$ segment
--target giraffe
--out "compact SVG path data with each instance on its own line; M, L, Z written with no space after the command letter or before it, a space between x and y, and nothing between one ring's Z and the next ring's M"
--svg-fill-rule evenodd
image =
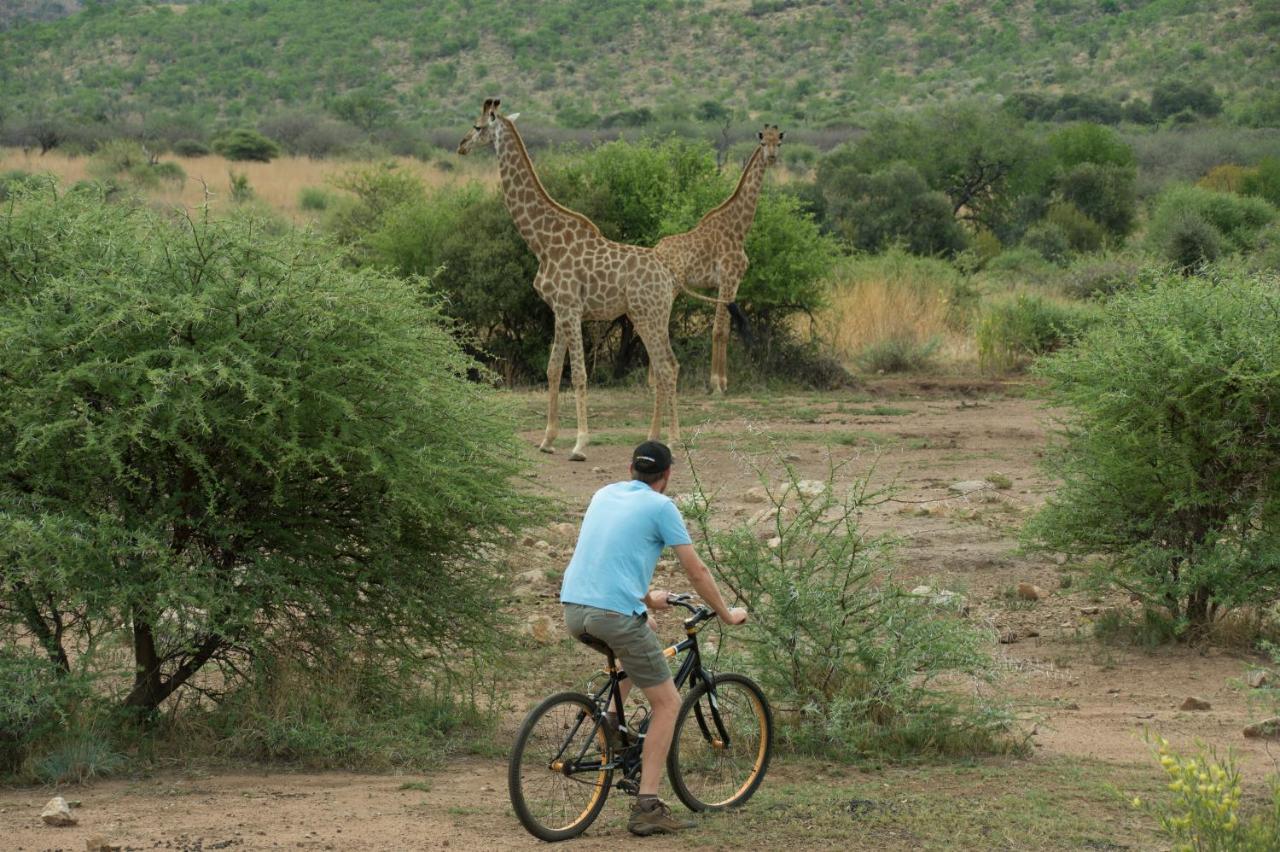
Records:
M776 162L784 133L775 125L767 125L758 135L760 143L748 160L735 190L727 200L705 215L691 231L662 238L655 247L658 256L675 274L678 286L688 292L692 288L717 290L716 308L712 339L711 389L714 394L723 394L727 387L727 346L729 334L729 310L748 265L748 259L743 247L747 233L752 225L766 169Z
M542 186L515 123L518 113L506 117L498 112L500 99L486 99L479 119L458 145L460 156L492 144L497 156L504 201L520 234L539 260L533 287L554 312L555 330L547 370L549 393L546 433L539 449L550 454L558 431L558 398L566 350L569 356L577 411L577 439L569 459L582 462L589 439L586 399L587 384L582 329L583 320L613 320L626 313L643 342L650 359L654 404L648 438L658 439L664 412L669 416L668 440L679 441L676 389L679 366L669 339L669 317L677 285L670 270L660 261L654 249L623 244L608 240L588 218L555 202Z

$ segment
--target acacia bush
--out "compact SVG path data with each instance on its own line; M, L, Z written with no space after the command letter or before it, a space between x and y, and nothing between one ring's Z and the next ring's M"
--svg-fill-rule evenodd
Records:
M889 496L870 487L867 475L849 477L845 464L834 463L824 480L801 483L794 470L780 464L782 449L775 445L769 457L782 474L774 480L757 470L767 498L759 527L740 522L726 529L710 524L717 507L697 482L686 516L708 543L709 561L723 589L752 613L747 625L722 632L720 650L758 679L772 702L783 739L799 750L845 758L866 754L973 753L1007 750L1015 745L1006 736L1009 720L995 699L982 697L976 687L995 678L987 631L963 618L960 596L915 595L906 591L894 578L892 540L868 533L861 525L861 513Z
M1233 269L1218 269L1199 281L1150 273L1139 289L1115 296L1106 312L1076 345L1041 361L1036 371L1047 381L1050 400L1070 411L1047 460L1047 470L1063 483L1026 530L1027 540L1043 548L1097 561L1099 579L1138 596L1148 607L1162 609L1185 626L1200 630L1225 611L1246 604L1268 604L1280 594L1280 430L1273 413L1280 409L1280 296L1274 276L1257 276Z
M492 553L527 521L533 511L512 482L523 466L511 423L484 385L466 380L475 364L463 355L419 285L369 269L351 269L331 245L305 232L268 227L250 215L179 222L130 203L107 203L99 189L30 192L0 211L0 632L6 644L38 648L63 678L100 675L103 701L149 718L176 692L196 686L213 699L240 683L247 659L299 655L321 668L332 655L366 654L409 680L491 640L499 626L491 604L497 581Z

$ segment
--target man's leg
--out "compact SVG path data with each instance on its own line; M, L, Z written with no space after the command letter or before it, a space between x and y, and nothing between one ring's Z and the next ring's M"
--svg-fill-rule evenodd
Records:
M661 781L665 760L671 744L680 699L673 680L669 679L663 683L652 687L642 687L651 710L642 753L642 770L639 791L640 795L656 795Z

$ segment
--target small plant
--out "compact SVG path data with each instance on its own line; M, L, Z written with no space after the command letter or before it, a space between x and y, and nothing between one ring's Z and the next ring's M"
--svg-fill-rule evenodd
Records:
M992 484L992 486L999 490L1007 490L1012 488L1013 482L1008 476L1001 473L991 473L985 479Z
M305 187L299 192L298 205L301 210L320 212L327 210L333 199L331 193L319 187Z
M936 337L922 343L908 336L890 337L868 346L856 357L859 367L867 372L882 373L914 372L922 370L929 366L941 343Z
M229 173L229 183L231 199L234 203L239 204L250 201L255 197L255 193L250 185L247 173L242 173L231 171Z
M1231 754L1222 759L1212 750L1200 748L1194 757L1181 756L1164 737L1155 736L1153 750L1168 779L1168 791L1174 794L1164 800L1145 803L1137 796L1131 801L1132 806L1152 813L1167 836L1175 842L1174 849L1183 852L1266 852L1275 849L1275 839L1280 836L1280 779L1272 777L1270 799L1265 810L1246 819L1241 814L1242 778Z

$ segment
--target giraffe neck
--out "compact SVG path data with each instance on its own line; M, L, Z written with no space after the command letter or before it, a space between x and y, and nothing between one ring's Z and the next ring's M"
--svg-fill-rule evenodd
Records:
M748 161L733 194L724 202L705 216L700 224L714 222L739 242L743 241L753 222L766 168L762 147L757 147Z
M526 148L513 122L499 115L494 142L497 155L504 200L518 231L534 253L541 258L553 235L564 230L585 227L599 235L598 228L585 217L558 204L547 193L536 173Z

